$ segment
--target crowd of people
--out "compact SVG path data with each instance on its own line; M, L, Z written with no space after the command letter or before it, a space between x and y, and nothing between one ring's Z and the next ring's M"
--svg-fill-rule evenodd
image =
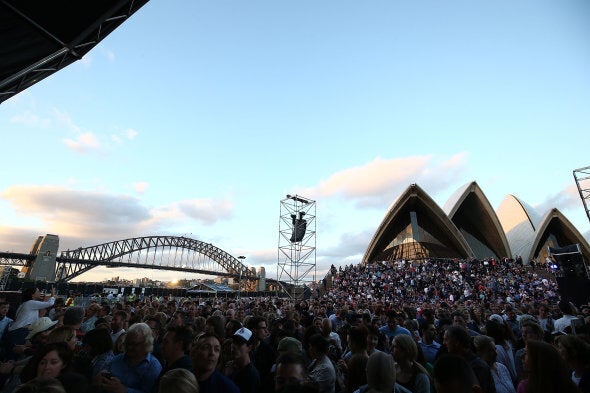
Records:
M393 392L432 393L495 392L499 393L590 392L590 306L561 300L555 280L541 270L522 265L521 260L432 260L420 262L397 261L333 268L309 299L269 297L209 298L177 298L139 297L131 299L97 298L83 308L52 291L44 297L37 288L24 289L21 303L12 311L6 299L0 299L0 393L46 392L67 393L194 393L201 392L260 393L301 392L320 393Z

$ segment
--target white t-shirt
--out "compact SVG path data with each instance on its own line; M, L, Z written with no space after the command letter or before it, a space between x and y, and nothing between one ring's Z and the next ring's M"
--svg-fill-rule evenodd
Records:
M15 321L11 325L8 330L11 331L24 327L33 323L39 319L39 310L48 308L53 306L55 301L55 297L50 297L49 301L29 300L21 304L18 308L16 312Z

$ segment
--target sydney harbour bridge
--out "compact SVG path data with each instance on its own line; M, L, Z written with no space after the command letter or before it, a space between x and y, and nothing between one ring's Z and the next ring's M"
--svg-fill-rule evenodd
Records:
M58 236L49 234L38 238L28 253L0 252L0 265L21 266L25 279L59 282L66 282L98 266L119 267L165 270L216 276L232 277L238 280L259 281L261 277L256 275L255 269L246 265L238 258L211 244L182 236L148 236L124 239L96 245L58 252L59 242Z

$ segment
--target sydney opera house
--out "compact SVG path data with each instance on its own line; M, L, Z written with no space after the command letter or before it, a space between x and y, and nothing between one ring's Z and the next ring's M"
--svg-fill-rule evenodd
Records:
M363 258L363 263L402 259L409 260L421 260L429 258L476 258L481 260L491 258L500 259L521 257L525 264L532 260L543 263L548 255L548 247L556 249L576 244L585 262L590 262L590 246L586 239L558 209L554 208L540 214L533 208L512 195L506 196L495 212L484 193L476 182L471 182L458 189L449 199L443 208L437 205L429 195L416 184L411 184L390 207L370 242Z

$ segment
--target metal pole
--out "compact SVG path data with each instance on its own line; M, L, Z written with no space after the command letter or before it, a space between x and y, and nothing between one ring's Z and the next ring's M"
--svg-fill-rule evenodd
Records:
M238 282L238 299L242 298L241 297L241 284L242 274L242 270L240 267ZM239 258L243 265L244 258L245 260L246 258L246 257L242 255L241 255L237 257Z

